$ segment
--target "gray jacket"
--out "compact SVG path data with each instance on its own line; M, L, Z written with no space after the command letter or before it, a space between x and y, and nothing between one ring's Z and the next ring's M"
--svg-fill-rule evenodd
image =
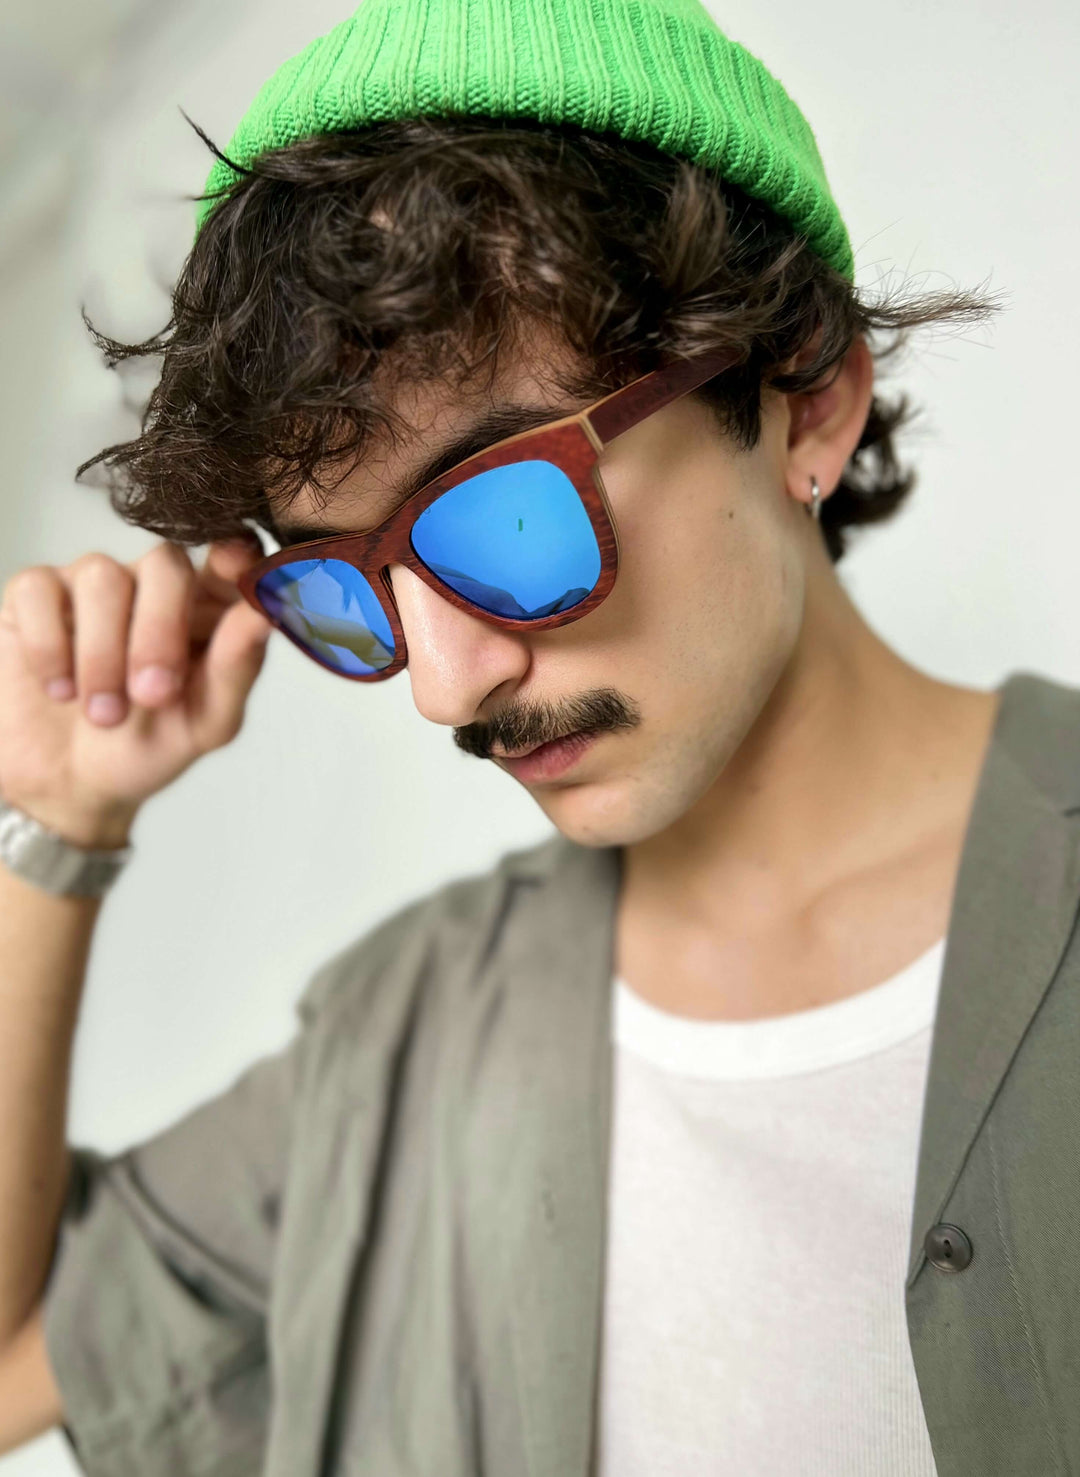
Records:
M593 1465L611 1095L610 1001L620 849L583 848L558 835L407 905L327 963L304 988L294 1041L159 1135L113 1159L79 1148L46 1294L46 1341L65 1403L66 1432L85 1471L105 1477L587 1477ZM940 1477L1039 1477L1080 1469L1080 693L1022 671L1008 678L965 840L951 915L926 1088L905 1291L910 1348ZM966 1268L946 1271L927 1258L923 1238L941 1223L961 1228L974 1251ZM836 1205L836 1255L859 1256L858 1207Z

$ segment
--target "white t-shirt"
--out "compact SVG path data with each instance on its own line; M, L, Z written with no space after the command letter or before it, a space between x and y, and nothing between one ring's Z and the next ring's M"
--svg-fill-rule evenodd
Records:
M908 1342L904 1292L923 1094L945 942L943 938L901 972L875 987L819 1008L751 1021L699 1021L661 1011L616 978L613 984L614 1093L598 1436L600 1477L933 1477L935 1468Z

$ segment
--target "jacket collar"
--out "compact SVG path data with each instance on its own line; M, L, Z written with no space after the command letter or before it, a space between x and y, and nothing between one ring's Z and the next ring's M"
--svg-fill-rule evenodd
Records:
M1076 918L1080 884L1080 693L1023 672L1005 681L995 727L982 768L962 850L949 923L924 1102L906 1285L913 1283L925 1259L922 1241L941 1215L1009 1065L1060 964Z
M612 1091L611 1002L615 916L622 869L620 848L584 848L557 835L539 846L504 857L500 868L525 890L508 914L497 966L520 1071L505 1116L508 1214L500 1236L529 1477L586 1477L592 1462L602 1315ZM1014 1053L1056 970L1075 918L1080 876L1080 693L1022 671L1007 678L975 795L958 871L928 1071L912 1223L909 1283L923 1264L923 1234L938 1217Z

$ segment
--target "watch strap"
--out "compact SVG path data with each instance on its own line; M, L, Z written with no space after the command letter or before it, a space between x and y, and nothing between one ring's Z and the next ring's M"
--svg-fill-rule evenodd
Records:
M99 897L107 892L133 854L133 846L112 850L98 850L76 846L16 807L0 799L0 859L11 872L57 896Z

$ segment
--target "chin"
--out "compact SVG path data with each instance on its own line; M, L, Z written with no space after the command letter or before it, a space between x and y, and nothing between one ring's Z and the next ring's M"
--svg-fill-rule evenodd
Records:
M680 818L693 802L693 796L682 796L666 782L663 788L646 785L640 776L623 774L613 779L537 788L533 792L534 799L560 833L579 845L595 848L636 845L660 833Z

